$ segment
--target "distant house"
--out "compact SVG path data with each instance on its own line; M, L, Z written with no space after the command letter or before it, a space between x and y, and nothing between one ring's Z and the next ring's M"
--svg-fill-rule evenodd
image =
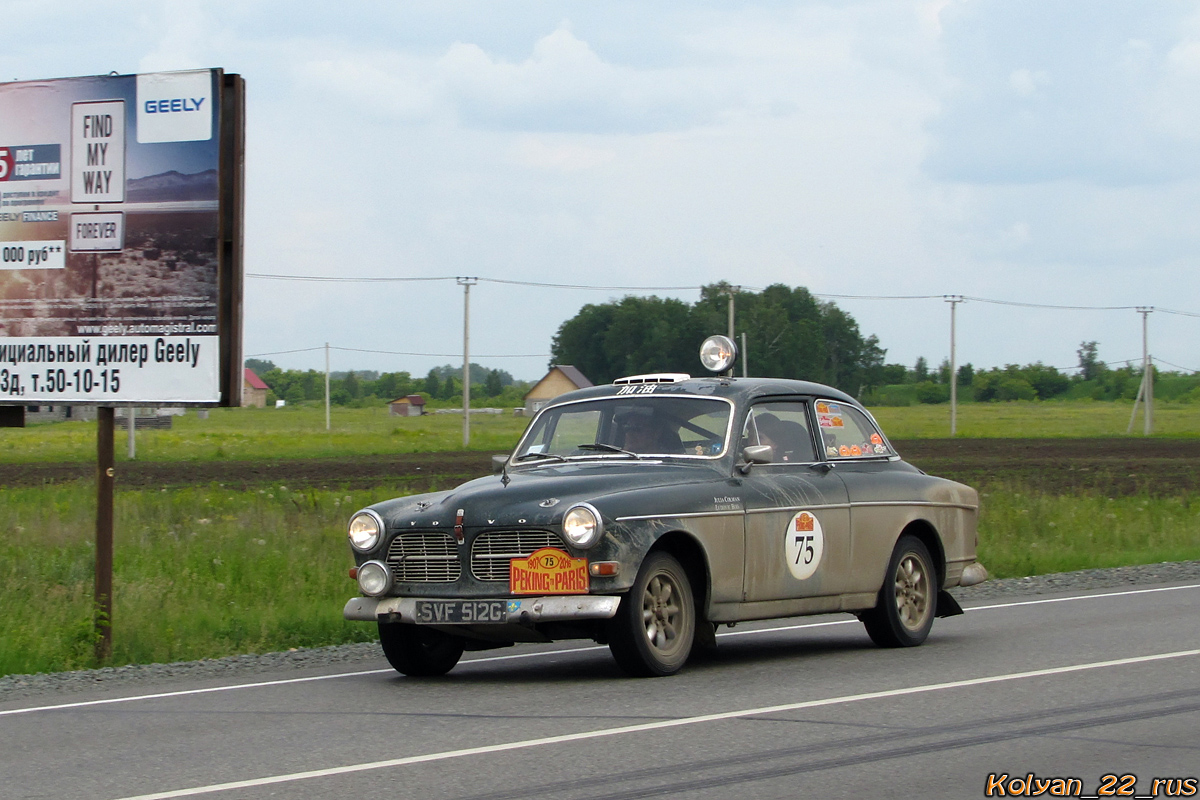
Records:
M264 408L266 404L266 398L269 388L251 368L244 368L244 377L242 401L242 407L251 407Z
M395 399L389 403L389 414L393 416L421 416L424 412L425 400L420 394L414 394Z
M551 400L566 392L593 386L593 383L576 368L569 365L555 365L550 370L541 380L537 382L525 396L525 414L532 416Z

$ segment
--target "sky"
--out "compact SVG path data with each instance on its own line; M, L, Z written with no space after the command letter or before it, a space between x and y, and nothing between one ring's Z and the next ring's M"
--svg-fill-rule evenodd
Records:
M887 350L888 363L939 362L950 353L950 294L973 298L957 306L957 361L982 367L1039 361L1060 368L1076 367L1080 342L1096 340L1104 361L1142 358L1142 315L1130 308L1099 310L1033 308L1009 303L1080 307L1149 306L1149 348L1164 369L1200 367L1200 3L1162 3L948 0L925 2L356 2L352 3L0 0L5 22L0 81L220 67L243 76L247 85L244 352L292 369L324 368L324 343L332 346L332 368L426 373L433 366L462 362L464 291L453 277L478 277L469 294L471 361L535 380L547 370L552 337L582 306L640 293L697 300L699 286L723 280L755 290L779 282L832 298ZM255 275L443 279L367 283L272 280ZM667 290L568 289L496 281L607 287L681 287ZM702 373L698 359L677 369Z

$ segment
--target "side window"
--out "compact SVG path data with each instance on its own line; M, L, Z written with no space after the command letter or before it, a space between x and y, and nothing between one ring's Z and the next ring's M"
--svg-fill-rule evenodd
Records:
M764 444L772 447L772 462L783 463L812 463L816 458L806 410L806 404L802 402L769 402L755 405L748 416L742 444Z
M848 405L831 401L817 401L815 407L825 455L831 459L870 456L891 456L893 452L875 427L861 411Z

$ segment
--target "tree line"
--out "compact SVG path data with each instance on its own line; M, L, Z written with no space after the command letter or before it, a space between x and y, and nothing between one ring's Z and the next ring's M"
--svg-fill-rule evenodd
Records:
M334 405L363 407L385 403L400 397L417 394L440 405L462 405L462 368L445 365L431 369L424 378L414 378L409 372L345 371L330 373L330 402ZM269 388L268 404L272 406L277 399L293 405L309 401L323 401L325 394L325 372L315 370L281 370L273 362L252 358L245 361L245 366L253 370ZM506 370L490 369L473 362L470 366L472 403L485 402L499 406L520 406L529 387L527 383L515 380Z
M775 284L759 292L746 291L724 282L705 286L695 304L669 298L629 296L602 304L589 304L561 325L551 344L551 365L573 365L597 385L625 375L660 372L702 373L697 357L699 343L710 334L727 332L729 303L735 303L735 337L739 346L745 333L749 375L802 379L832 385L855 396L868 405L902 405L949 402L951 365L946 358L935 368L922 356L913 366L885 362L886 352L875 335L863 336L854 318L831 302L818 301L806 288ZM1141 379L1141 364L1107 364L1100 359L1097 341L1084 341L1078 349L1079 367L1066 370L1038 363L978 369L968 362L956 368L959 400L983 402L1047 399L1129 400L1136 396ZM1200 375L1155 371L1155 394L1158 399L1200 402ZM740 362L733 370L741 374Z
M1062 370L1039 362L1023 365L1012 364L983 370L974 368L969 362L957 369L958 400L981 402L1058 399L1111 401L1135 399L1142 380L1141 363L1108 364L1100 359L1098 341L1084 341L1077 350L1078 366L1070 370ZM912 368L897 363L884 366L884 382L868 391L861 399L869 405L909 405L919 403L934 404L948 402L950 398L950 363L946 358L937 369L930 369L926 358L920 357ZM1158 399L1200 403L1200 374L1154 371L1154 392Z
M700 298L695 304L669 298L629 296L603 304L589 304L561 325L551 344L551 364L573 365L596 384L606 383L625 375L659 372L701 373L698 357L699 345L709 335L727 332L728 309L732 296L738 345L742 331L746 334L748 375L814 380L857 394L882 381L885 352L874 335L863 337L855 320L833 303L818 301L806 288L775 284L759 292L745 291L724 282L703 287Z

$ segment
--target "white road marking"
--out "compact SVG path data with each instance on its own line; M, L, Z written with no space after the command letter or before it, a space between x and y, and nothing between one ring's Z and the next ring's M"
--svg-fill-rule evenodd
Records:
M1080 595L1056 598L1049 598L1031 601L1021 601L983 606L977 606L964 609L968 611L975 611L1017 607L1031 605L1065 602L1084 599L1098 599L1141 594L1147 594L1200 588L1200 584L1185 585L1122 591L1098 594Z
M517 750L740 718L926 693L1138 664L1200 655L1200 649L1193 649L1013 673L792 703L723 712L582 732L363 763L126 797L118 800L166 800L319 778Z
M63 710L121 703L196 695L252 688L261 688L342 678L392 673L393 669L387 668L290 679L284 679L124 697L4 710L0 710L0 717L45 711ZM1186 585L1044 599L970 607L965 608L966 613L1042 604L1106 598L1200 588L1200 584ZM483 657L466 660L463 665L579 653L606 649L603 645ZM859 624L857 619L841 619L830 621L807 623L739 631L728 631L716 634L720 638L780 632L810 628L851 624Z
M51 705L4 710L0 710L0 716L4 716L42 711L61 710L120 703L196 695L242 689L270 687L342 678L382 674L394 674L395 670L386 668L290 679L286 679L185 690ZM598 645L589 647L536 652L481 658L463 662L464 664L500 660L526 658L601 649Z
M0 716L4 716L45 711L70 709L101 705L213 693L236 689L257 688L332 679L336 678L392 672L391 668L374 670L291 679L287 679L177 691L61 704L4 710L0 710Z

